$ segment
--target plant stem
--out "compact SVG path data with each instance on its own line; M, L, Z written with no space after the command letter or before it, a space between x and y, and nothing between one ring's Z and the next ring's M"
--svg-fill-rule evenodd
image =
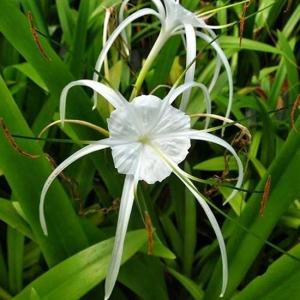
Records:
M137 96L141 89L141 87L150 68L153 63L153 62L162 48L171 35L169 31L167 31L163 28L162 28L157 39L150 52L138 76L133 89L130 99L130 101Z

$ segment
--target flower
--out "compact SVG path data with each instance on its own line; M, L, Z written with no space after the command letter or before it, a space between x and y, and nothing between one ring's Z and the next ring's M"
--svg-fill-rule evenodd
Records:
M90 153L111 147L114 164L120 174L125 174L125 180L121 200L115 240L112 257L105 284L105 299L109 298L115 284L120 267L124 242L138 181L143 180L150 184L161 181L174 172L195 197L205 212L215 232L220 247L223 266L223 282L221 295L225 293L227 282L227 260L225 244L217 221L205 200L190 180L191 176L179 168L178 164L186 158L192 139L197 140L211 142L222 146L234 156L237 162L239 173L236 185L237 189L241 186L243 175L243 166L236 152L226 141L203 130L191 130L190 117L182 111L172 106L175 99L187 90L195 86L202 90L207 100L208 111L210 110L209 93L206 87L200 83L190 82L176 88L172 88L165 98L161 99L153 95L144 95L134 98L132 102L128 102L120 93L103 84L90 80L80 80L69 83L63 90L60 101L60 116L63 124L65 118L66 102L68 91L75 86L86 86L91 88L102 96L115 107L108 120L109 137L92 143L76 152L66 159L50 174L43 187L41 194L39 210L41 226L46 235L47 229L44 212L45 196L51 184L62 171L76 160ZM234 197L234 191L229 198Z
M129 24L141 17L148 15L152 15L157 17L161 24L161 30L155 43L145 62L143 67L137 79L133 93L132 98L138 94L145 77L154 60L164 45L170 37L178 34L183 36L185 40L186 52L186 66L185 83L194 81L196 52L196 36L206 41L215 49L217 56L217 61L215 71L208 90L211 92L215 85L221 69L222 64L224 65L228 79L229 89L229 97L226 117L228 117L231 109L233 94L233 83L231 69L226 56L216 40L217 36L212 29L222 28L224 26L212 26L205 23L204 19L191 12L182 6L178 0L152 0L156 10L149 8L144 8L136 11L124 19L124 9L130 0L126 0L122 2L119 15L120 23L111 35L105 44L97 60L93 80L98 81L101 69L110 48L120 34L126 42L128 40L124 31ZM189 89L183 93L180 109L185 110L188 104L190 93ZM97 99L95 93L94 102L95 109Z

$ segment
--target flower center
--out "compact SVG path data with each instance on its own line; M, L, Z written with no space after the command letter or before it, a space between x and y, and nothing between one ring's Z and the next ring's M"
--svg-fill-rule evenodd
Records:
M155 96L141 96L136 98L131 102L124 106L113 111L108 121L108 127L111 139L118 142L116 146L112 146L112 154L115 166L121 174L135 174L140 160L139 179L151 183L162 180L170 175L171 171L153 151L151 144L157 146L177 164L184 160L188 152L190 145L190 139L187 137L173 137L174 133L178 133L190 129L190 118L183 112L177 109Z
M142 144L149 144L150 140L150 138L146 135L142 135L138 138L138 142L140 142Z

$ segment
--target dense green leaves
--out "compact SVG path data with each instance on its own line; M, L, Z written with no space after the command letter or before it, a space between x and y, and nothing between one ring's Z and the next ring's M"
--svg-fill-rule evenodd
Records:
M103 283L110 258L121 193L124 179L117 173L109 150L93 154L67 168L50 189L46 199L46 219L50 234L47 238L42 234L38 218L38 207L41 188L54 167L44 153L49 153L57 164L81 147L79 140L96 140L103 137L79 125L53 126L43 135L44 141L34 140L40 131L51 122L59 118L58 105L62 88L74 79L91 79L96 60L102 47L104 12L109 8L111 13L108 35L116 28L120 1L106 0L83 0L79 1L59 0L0 0L0 119L4 121L0 127L0 299L36 300L41 299L103 299ZM299 299L299 247L294 245L298 242L300 220L299 191L300 157L300 134L299 105L293 105L299 94L299 33L300 7L297 1L258 0L227 7L228 1L185 1L179 1L187 8L201 13L211 25L234 24L216 31L218 40L230 62L234 79L235 92L231 117L249 128L253 139L243 137L235 126L229 126L224 137L239 153L245 168L243 188L228 206L221 206L222 201L232 192L230 186L234 185L237 168L235 161L219 148L204 143L192 144L185 165L185 171L203 179L197 187L218 210L216 214L226 240L229 260L229 286L224 298L233 300L272 299ZM218 299L221 283L218 245L210 225L193 197L176 178L172 177L152 186L140 182L129 228L133 230L144 227L148 229L128 232L123 260L128 262L122 266L111 300L147 299ZM157 36L159 25L157 17L141 17L128 29L131 54L127 56L122 39L117 39L108 55L110 84L126 97L130 96L138 74ZM152 92L159 96L164 95L185 69L185 46L178 35L169 39L153 62L142 88L143 95ZM92 112L91 90L75 88L69 93L66 118L85 120L105 128L111 108L100 96L98 108ZM204 41L197 41L196 81L209 84L216 65L216 58L213 48ZM224 115L228 102L227 78L222 67L221 74L211 94L213 102L212 113ZM194 88L188 110L192 113L204 111L203 95ZM130 1L125 11L126 16L146 6L154 5L149 1ZM192 118L193 127L203 129L203 119ZM222 122L211 119L211 127L219 126ZM240 42L240 28L244 36ZM212 132L220 137L220 131Z

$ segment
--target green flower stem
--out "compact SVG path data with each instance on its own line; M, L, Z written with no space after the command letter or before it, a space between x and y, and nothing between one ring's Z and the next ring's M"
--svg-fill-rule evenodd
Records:
M158 37L149 54L138 76L133 89L130 99L130 101L137 96L141 89L142 85L149 70L155 59L161 50L164 45L171 35L171 33L163 28L162 29Z

